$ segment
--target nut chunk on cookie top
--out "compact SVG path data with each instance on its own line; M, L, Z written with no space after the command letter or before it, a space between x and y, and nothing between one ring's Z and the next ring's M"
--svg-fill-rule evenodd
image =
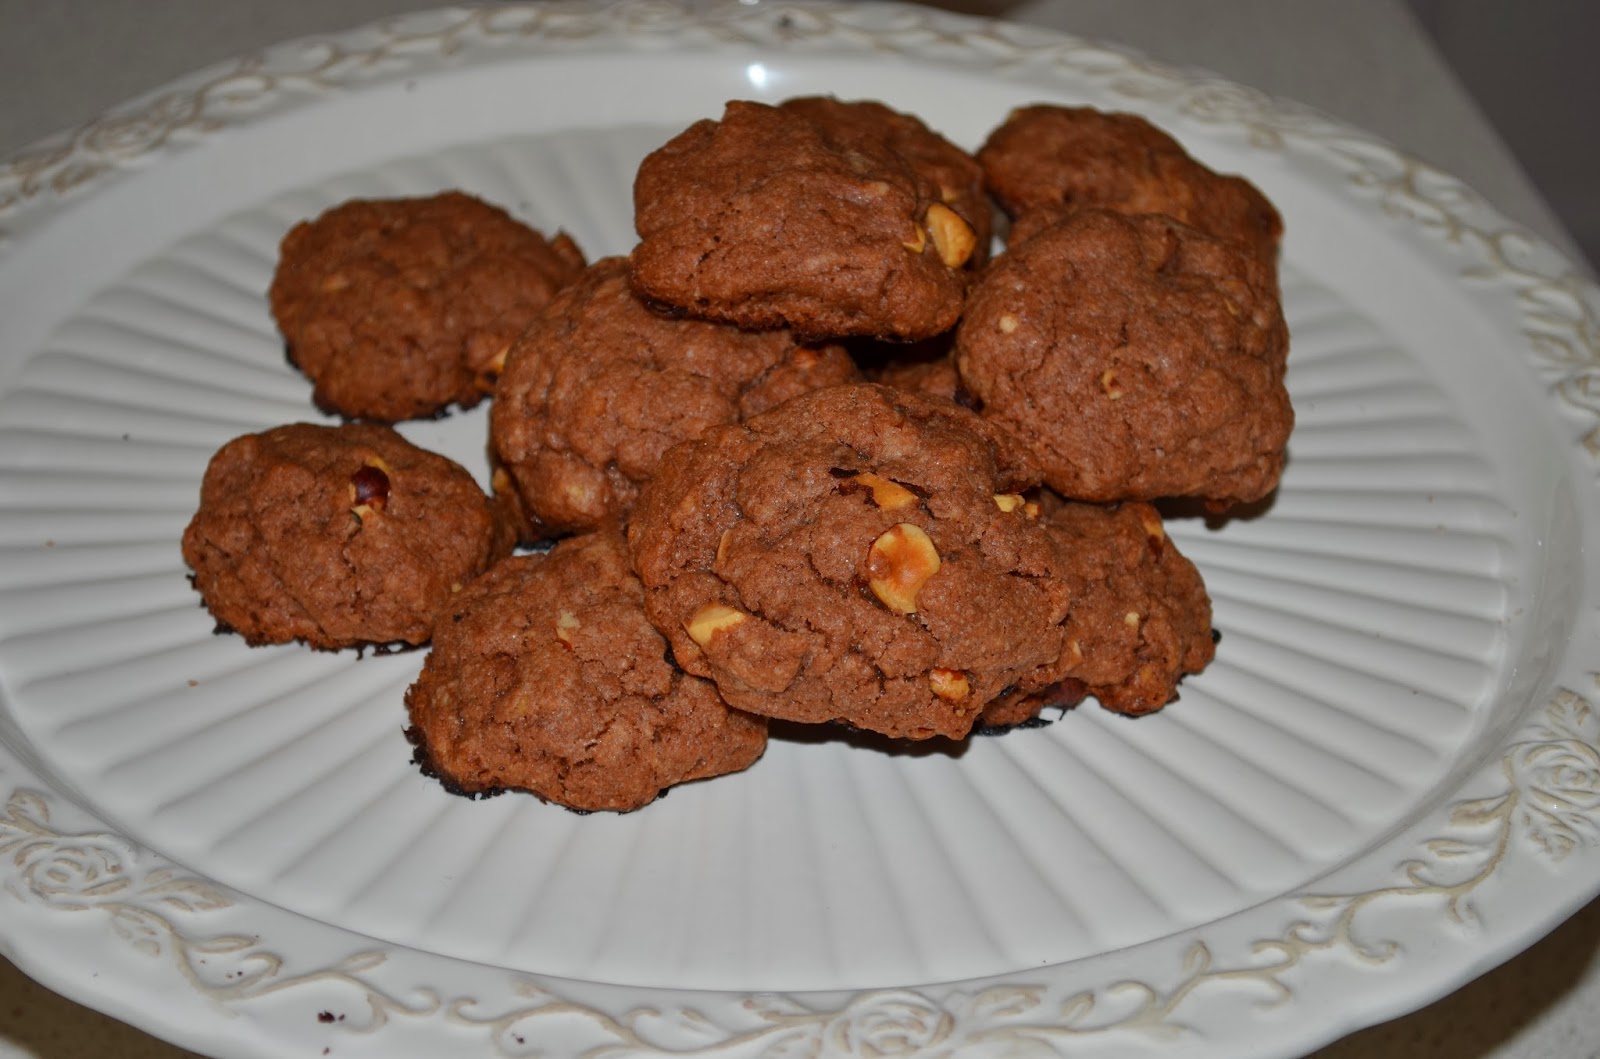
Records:
M182 551L203 601L220 623L254 644L300 641L324 649L391 643L420 644L430 638L436 615L454 593L508 549L511 541L493 515L487 497L466 470L444 457L418 448L387 426L361 423L330 427L301 423L233 439L214 455L202 481L200 505L183 535Z
M289 358L314 384L313 397L319 408L348 417L388 422L433 416L453 404L473 406L490 390L510 343L545 302L584 267L582 253L565 233L549 241L499 208L458 191L422 198L349 201L291 229L282 242L279 264L269 292L272 311L287 344Z
M700 121L644 159L634 186L635 224L642 241L635 251L634 283L647 298L694 315L754 328L789 327L807 336L832 337L867 335L903 340L921 339L949 329L959 316L968 275L986 256L992 223L976 161L914 118L877 103L806 97L775 106L743 101L729 102L721 121Z
M597 262L555 298L514 345L496 390L490 416L490 445L532 521L528 534L542 536L592 529L609 519L627 517L641 484L649 479L664 450L713 426L736 421L800 392L860 378L850 357L841 346L802 347L789 331L748 332L724 323L665 317L646 308L630 287L628 258L612 257Z
M981 404L983 416L1006 429L1031 449L1050 488L1074 500L1107 501L1184 496L1203 498L1218 506L1261 499L1277 486L1294 417L1285 383L1288 335L1274 283L1265 265L1239 249L1165 217L1084 209L1044 229L997 259L973 290L955 340L960 379Z
M665 658L665 643L643 616L643 591L632 572L621 531L611 528L560 542L551 552L505 559L459 595L441 626L423 671L406 695L416 760L451 789L474 796L517 788L575 809L626 811L642 807L671 785L743 770L761 756L766 744L766 721L729 708L709 682L685 673Z
M732 705L767 716L803 722L838 721L894 737L965 736L987 701L1060 657L1065 585L1049 577L1053 542L1010 495L1033 482L1030 468L1008 439L958 405L869 384L817 390L739 425L720 427L669 451L635 511L629 534L651 617L686 670L712 678Z

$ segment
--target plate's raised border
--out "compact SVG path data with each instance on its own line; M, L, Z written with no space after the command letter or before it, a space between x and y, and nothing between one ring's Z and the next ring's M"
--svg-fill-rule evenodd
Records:
M596 1055L990 1053L1081 1052L1087 1038L1139 1036L1159 1042L1197 1034L1187 1016L1220 1000L1280 1006L1297 998L1298 975L1312 960L1340 959L1357 970L1402 958L1406 941L1367 924L1381 907L1400 901L1466 928L1508 864L1592 859L1600 820L1600 742L1590 693L1562 689L1531 715L1500 755L1419 831L1427 835L1372 888L1285 897L1283 932L1242 945L1200 931L1140 947L1170 958L1158 977L1105 977L1088 961L990 981L822 997L704 995L639 1004L638 992L502 975L494 994L471 995L408 978L404 951L358 946L337 961L307 966L279 938L212 927L250 902L99 828L57 823L79 812L12 761L0 760L0 787L12 791L0 819L0 889L30 915L76 912L106 917L105 945L124 945L153 962L145 983L154 996L179 981L227 1015L288 997L316 1008L329 1030L401 1050L394 1028L438 1023L505 1056L561 1050L555 1039ZM887 4L626 1L602 6L579 2L445 10L283 46L203 72L0 163L0 220L15 235L150 156L195 143L213 130L364 82L405 75L489 49L534 54L546 48L638 42L729 43L950 59L985 68L1032 67L1091 82L1134 105L1159 101L1192 121L1243 131L1257 148L1313 154L1344 173L1353 189L1452 249L1465 282L1510 293L1518 304L1528 360L1578 429L1578 443L1591 462L1600 459L1600 293L1547 246L1503 219L1463 185L1377 140L1312 112L1225 82L1194 76L1070 37ZM1299 1046L1346 1028L1327 1019L1311 1028L1303 1018L1292 1037ZM328 1005L358 996L355 1019Z
M855 993L831 1004L813 997L755 994L741 998L702 996L689 1003L638 1005L615 1011L569 998L561 983L509 974L495 996L468 995L438 984L393 981L384 947L360 949L327 966L303 968L267 935L213 929L211 920L243 900L108 831L57 826L49 794L29 786L14 788L0 815L0 891L31 909L103 916L108 936L151 960L151 980L176 979L228 1015L295 994L333 1033L369 1036L430 1020L450 1026L483 1054L515 1056L542 1052L607 1056L730 1055L1015 1054L1032 1044L1075 1055L1087 1039L1135 1034L1158 1041L1185 1036L1190 1012L1217 1002L1224 987L1236 987L1251 1004L1273 1006L1296 1000L1295 971L1314 959L1342 958L1357 966L1382 966L1402 954L1402 943L1368 927L1369 912L1385 904L1467 925L1476 920L1474 897L1509 858L1535 856L1554 864L1591 845L1600 831L1600 722L1589 699L1567 689L1555 695L1491 770L1498 782L1450 804L1441 828L1399 866L1393 883L1358 893L1315 893L1296 898L1299 912L1280 933L1219 957L1203 937L1186 941L1160 978L1107 980L1077 989L1079 975L1021 974L983 983Z

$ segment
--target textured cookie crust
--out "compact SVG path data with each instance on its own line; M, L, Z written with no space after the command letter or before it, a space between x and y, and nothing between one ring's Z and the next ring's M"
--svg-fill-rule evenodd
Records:
M612 518L625 517L666 449L713 426L737 421L803 391L859 378L850 356L837 346L804 347L787 331L747 332L727 324L665 317L648 309L629 287L629 259L614 256L596 263L553 300L511 349L490 410L490 437L493 456L508 473L531 521L528 532L535 537L592 529Z
M934 359L894 361L884 365L874 374L873 380L889 387L947 400L970 407L974 399L963 387L953 355L945 355Z
M867 384L816 391L739 425L717 428L669 452L641 499L628 530L651 617L686 670L713 678L729 703L757 714L803 722L837 721L894 737L965 736L988 700L1059 658L1067 599L1062 584L1048 576L1055 543L1009 496L1032 482L1026 463L1008 451L1009 441L959 406Z
M636 286L647 298L695 315L754 328L789 327L804 335L827 338L862 334L910 341L946 331L958 318L969 273L985 256L993 223L976 161L914 118L877 103L810 97L773 105L731 101L720 121L700 121L644 159L634 186L635 224L642 241L634 252Z
M1163 217L1084 209L1051 226L997 258L974 288L956 338L957 363L964 385L981 403L982 414L1029 446L1052 489L1070 498L1097 501L1193 496L1221 505L1261 499L1277 485L1294 416L1284 382L1289 336L1268 267L1233 246Z
M203 601L222 626L239 633L252 645L299 640L325 650L373 644L420 644L430 638L436 615L459 589L510 547L511 540L491 513L489 501L467 471L446 458L415 447L388 426L350 423L339 427L293 424L231 440L214 455L203 479L199 509L185 531L181 547Z
M460 594L440 628L421 675L405 696L418 763L454 791L476 795L517 788L575 809L626 811L642 807L673 784L743 770L761 756L766 744L766 721L728 708L710 683L683 672L666 659L666 643L644 618L642 588L630 569L621 531L611 528L560 542L550 553L505 559Z
M582 253L565 233L549 241L502 210L462 192L453 191L426 198L349 201L293 228L282 241L279 264L269 293L272 311L287 344L290 360L314 382L313 398L320 409L345 416L390 422L435 415L454 403L468 408L491 389L508 346L545 302L584 267Z
M1056 665L1032 678L1041 690L1013 692L985 709L981 723L991 726L1012 725L1033 717L1046 705L1070 705L1089 695L1109 709L1130 715L1156 711L1176 697L1179 680L1209 665L1214 653L1210 602L1199 572L1167 536L1159 513L1149 504L1136 502L1107 506L1062 501L1047 493L1040 498L1041 522L1056 542L1059 557L1053 573L1068 584L1072 603L1062 624L1065 644Z
M1013 245L1066 212L1090 206L1130 214L1163 214L1218 238L1244 246L1262 262L1275 263L1283 226L1278 212L1260 191L1242 177L1219 174L1192 158L1177 141L1138 115L1042 104L1015 109L991 134L977 155L989 189L1015 221L1010 236Z

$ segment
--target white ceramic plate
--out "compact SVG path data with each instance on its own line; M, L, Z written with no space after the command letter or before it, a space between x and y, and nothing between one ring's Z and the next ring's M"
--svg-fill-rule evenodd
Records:
M292 46L202 73L0 167L0 889L4 951L45 983L186 1046L215 1055L701 1054L1295 1055L1352 1028L1419 1006L1521 948L1599 889L1600 751L1596 749L1596 495L1600 295L1456 183L1363 134L1230 84L1195 79L1063 36L898 6L635 2L452 10ZM452 799L410 765L400 696L422 659L321 654L218 637L187 583L178 545L207 457L230 436L315 415L305 382L286 365L262 295L287 226L345 198L467 187L547 230L565 226L594 257L630 247L630 175L642 154L727 100L820 92L887 100L973 147L1013 104L1042 99L1143 111L1219 169L1247 173L1285 213L1284 287L1298 425L1282 490L1267 511L1218 526L1178 520L1171 532L1207 576L1223 638L1215 663L1164 713L1133 722L1086 705L1052 725L945 751L891 753L838 741L778 741L749 773L684 788L638 814L579 816L521 797ZM483 474L483 412L405 428Z

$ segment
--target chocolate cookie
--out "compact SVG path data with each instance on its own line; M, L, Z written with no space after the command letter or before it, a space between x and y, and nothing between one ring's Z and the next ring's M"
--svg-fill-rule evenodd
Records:
M959 406L867 383L815 391L738 425L719 427L669 451L643 493L628 531L649 614L686 670L713 678L729 703L754 713L801 722L837 721L894 737L965 736L987 701L1059 659L1068 598L1063 583L1048 576L1055 543L1011 495L1032 482L1031 468L1005 437Z
M1289 338L1274 284L1264 264L1236 247L1164 217L1084 209L1040 232L994 261L972 292L955 343L962 383L981 403L982 414L1029 445L1051 487L1064 496L1093 502L1194 495L1219 505L1259 500L1278 484L1293 416L1284 379Z
M1263 262L1275 264L1283 226L1278 212L1260 191L1242 177L1219 174L1192 158L1176 140L1138 115L1042 104L1015 109L991 134L977 155L987 186L1014 221L1010 237L1013 246L1066 212L1087 207L1105 208L1128 214L1164 214L1217 238L1238 243Z
M550 241L500 209L459 191L424 198L349 201L293 228L283 240L279 265L270 288L271 309L288 346L289 359L314 382L313 398L320 409L345 416L389 422L435 415L450 405L473 406L491 389L507 348L540 307L584 266L582 253L565 233Z
M199 508L183 534L182 551L203 601L222 626L237 632L253 645L300 640L317 648L334 649L371 644L419 644L429 639L437 612L512 542L491 514L489 501L468 472L445 457L415 447L386 425L357 424L329 427L301 423L235 438L215 453L203 478Z
M910 391L972 407L973 399L962 384L954 356L950 353L930 359L904 359L887 361L868 374L872 380L895 389Z
M1136 502L1107 506L1062 501L1046 493L1039 501L1042 523L1058 545L1058 560L1051 572L1070 586L1071 604L1063 623L1064 647L1056 665L1032 678L1039 691L1016 690L986 707L981 722L988 726L1012 725L1033 717L1046 705L1069 705L1092 695L1106 708L1129 715L1156 711L1174 698L1179 680L1206 667L1214 653L1210 602L1198 571L1166 534L1160 515L1152 505Z
M611 528L559 542L551 552L505 559L460 594L440 628L421 675L405 695L417 761L454 791L478 795L516 788L576 809L626 811L642 807L673 784L743 770L761 756L766 742L766 721L730 709L709 682L684 673L666 658L666 643L644 618L642 588L630 568L621 531Z
M728 103L721 121L700 121L644 159L634 186L635 224L642 241L634 252L634 284L648 298L694 315L758 329L785 327L815 337L869 335L910 341L948 330L959 316L969 270L984 259L992 223L976 161L914 118L877 103L810 97L771 105L738 101Z
M747 332L727 324L664 317L646 308L629 286L629 260L618 256L597 262L553 300L511 349L490 413L491 451L513 480L538 537L588 529L630 512L641 484L651 477L663 452L673 444L697 436L709 426L734 422L806 390L859 378L850 356L837 346L804 347L787 331Z

